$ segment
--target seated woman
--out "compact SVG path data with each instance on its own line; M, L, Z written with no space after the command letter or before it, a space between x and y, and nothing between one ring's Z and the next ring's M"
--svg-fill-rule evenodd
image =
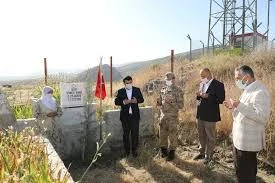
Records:
M62 112L61 113L61 109L57 104L55 99L53 96L53 88L49 86L45 86L42 91L42 95L38 101L37 100L37 105L35 113L36 120L37 118L38 132L40 133L47 138L48 138L51 143L56 150L58 152L61 146L62 138L62 134L61 129L58 123L57 117L61 116Z

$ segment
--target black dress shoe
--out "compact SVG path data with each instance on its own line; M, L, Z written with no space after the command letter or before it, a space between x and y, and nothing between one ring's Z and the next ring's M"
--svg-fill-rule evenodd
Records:
M167 161L171 161L174 160L175 156L175 150L170 150L168 155L166 159Z
M122 158L126 158L129 157L130 153L131 152L125 152L122 154Z
M161 157L164 158L168 156L168 153L167 148L161 148Z
M200 154L196 156L192 159L195 160L204 159L205 157L205 155L204 154Z

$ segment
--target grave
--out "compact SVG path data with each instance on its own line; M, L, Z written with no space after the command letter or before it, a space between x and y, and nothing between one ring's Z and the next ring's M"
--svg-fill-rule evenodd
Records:
M8 128L8 126L15 126L16 122L16 119L14 113L12 111L11 106L10 106L8 101L7 98L4 93L1 92L1 89L0 91L0 128Z

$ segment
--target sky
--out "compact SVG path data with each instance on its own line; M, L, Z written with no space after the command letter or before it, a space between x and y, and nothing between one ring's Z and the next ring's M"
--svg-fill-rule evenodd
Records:
M109 57L112 56L114 65L118 65L132 62L149 60L169 55L172 48L177 53L183 52L188 50L189 43L186 35L190 34L193 40L193 48L197 48L201 47L200 40L206 43L207 38L209 11L209 0L198 0L194 1L186 0L23 0L0 0L0 76L23 76L35 74L39 74L43 75L43 58L47 58L49 74L59 71L74 72L79 70L97 66L99 63L99 58L103 55L103 63L109 64ZM271 5L270 37L275 37L275 16L275 2L272 0ZM258 0L259 14L259 23L267 13L266 12L267 0ZM266 23L261 27L264 31Z

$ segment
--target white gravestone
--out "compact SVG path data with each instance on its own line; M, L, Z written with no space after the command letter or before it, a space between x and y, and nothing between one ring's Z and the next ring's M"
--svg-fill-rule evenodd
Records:
M81 107L86 105L87 100L87 96L86 92L85 85L84 83L60 83L60 90L61 98L60 103L62 108L73 107Z

